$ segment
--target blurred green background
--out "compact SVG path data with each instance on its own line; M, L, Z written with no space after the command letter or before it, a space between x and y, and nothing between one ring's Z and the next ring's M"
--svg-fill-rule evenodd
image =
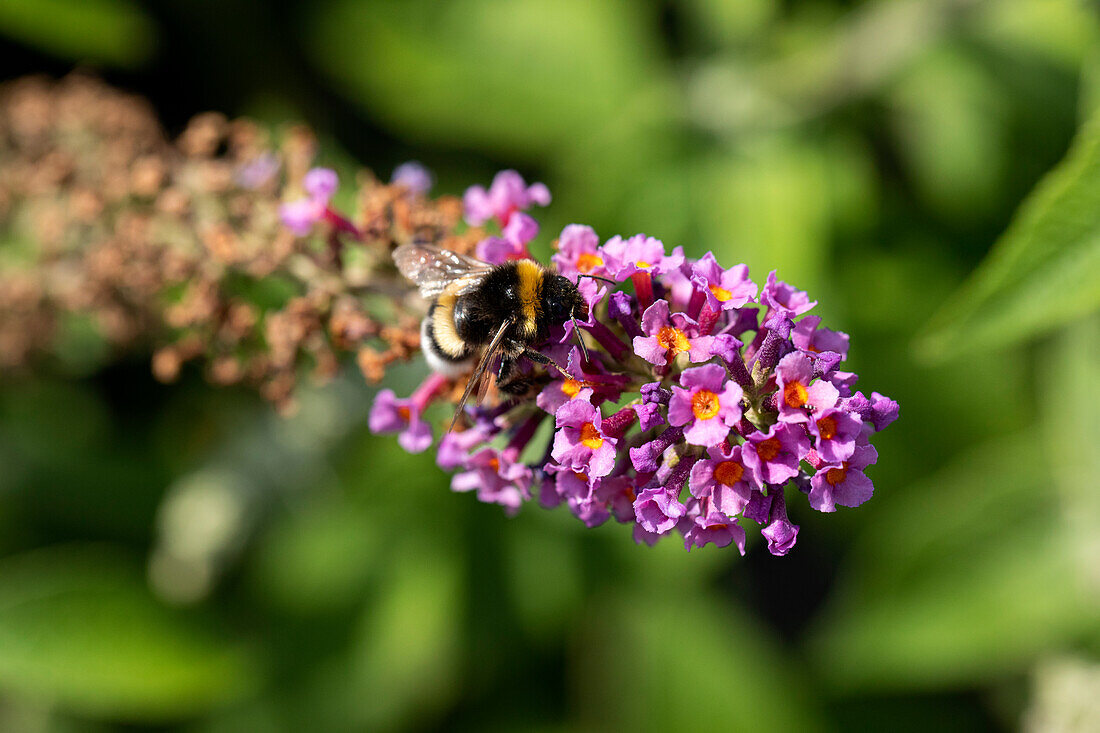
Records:
M0 6L5 78L90 67L113 84L149 97L173 135L192 114L211 108L272 123L303 119L320 131L324 160L349 173L357 163L387 175L396 163L417 158L437 172L437 191L456 193L508 166L549 185L556 199L542 217L544 245L567 222L591 223L603 237L643 231L689 252L749 263L759 283L772 268L819 299L824 323L852 334L851 364L863 387L898 399L903 418L879 437L873 501L829 516L793 506L802 534L792 555L773 559L758 541L745 557L712 547L688 554L672 539L653 549L635 546L621 525L588 530L565 512L527 508L516 518L451 491L429 455L411 457L364 429L370 392L358 375L303 395L299 415L281 419L253 393L208 387L196 372L172 387L157 384L140 358L76 379L49 374L0 386L0 731L33 731L668 730L1096 730L1100 723L1100 137L1100 15L1077 0L798 2L771 0L427 0L262 2L258 0L5 0Z

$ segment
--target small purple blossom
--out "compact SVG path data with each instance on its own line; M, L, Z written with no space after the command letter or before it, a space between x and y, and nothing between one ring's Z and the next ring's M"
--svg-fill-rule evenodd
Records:
M817 413L809 422L810 433L815 439L814 449L823 460L830 463L839 463L851 457L855 449L857 440L862 434L862 421L859 416L837 409L829 408Z
M338 186L338 177L334 170L323 168L314 168L307 172L303 180L303 188L308 197L281 204L279 208L279 215L283 225L299 236L307 236L314 226L325 218L331 198Z
M729 269L722 269L711 252L707 252L703 257L692 265L692 282L705 297L707 306L716 311L740 308L755 298L759 287L748 278L748 267L742 264Z
M548 206L551 200L550 192L543 183L535 183L528 186L521 175L513 170L505 170L496 174L489 189L474 185L467 189L464 196L465 219L472 225L477 226L495 218L502 227L507 225L513 213L526 210L533 205Z
M557 243L558 250L551 258L559 273L572 280L577 281L580 274L588 275L607 276L606 264L599 251L599 237L590 226L571 224L563 229Z
M376 396L368 418L368 428L375 433L399 433L398 442L408 453L420 453L429 448L433 441L431 426L421 418L420 413L412 399L397 399L393 391L387 389L379 392Z
M713 336L700 334L698 324L684 313L670 313L668 301L658 300L645 311L641 320L643 336L634 337L633 341L635 353L651 363L660 366L670 364L681 354L687 354L690 361L698 363L707 361L712 357Z
M837 353L843 358L847 356L850 340L848 334L819 327L821 317L808 315L798 321L792 330L791 337L794 346L801 350L816 353L831 351Z
M777 556L784 556L792 549L796 542L799 526L790 522L788 518L783 491L781 487L776 489L771 504L770 521L761 531L762 536L767 540L768 549L771 554Z
M684 516L686 508L678 499L676 493L663 487L644 489L637 497L634 503L635 514L639 525L647 532L655 534L662 534L666 533L675 527L680 517Z
M430 191L434 183L434 177L428 168L416 161L408 161L397 166L394 170L391 177L391 184L405 187L411 193L418 195L425 195Z
M800 315L810 310L816 305L818 301L811 301L807 293L799 290L784 282L777 280L776 271L772 270L769 274L765 285L760 296L760 302L772 309L786 311L790 317Z
M732 543L736 545L741 555L745 555L745 547L746 537L744 529L723 512L713 511L705 515L701 514L695 517L684 533L685 548L689 550L693 547L702 547L709 543L713 543L720 548L726 547Z
M601 412L588 401L571 401L561 405L556 414L557 430L551 456L562 465L584 472L593 477L607 476L613 469L616 457L616 440L601 433L602 421Z
M732 517L741 513L750 501L753 488L758 485L755 475L742 461L742 445L736 445L727 456L719 445L707 449L707 458L699 460L692 468L689 484L691 495L700 499L710 499L716 509Z
M782 484L797 475L799 471L799 462L809 451L809 442L802 427L785 423L776 423L765 433L754 433L742 447L742 456L745 466L753 470L757 480L763 484Z
M451 485L452 491L461 492L476 490L479 499L484 502L498 504L504 507L511 513L516 513L528 495L533 471L528 466L512 462L504 454L486 446L473 454L465 464L467 470L455 475Z
M838 389L826 380L813 381L813 365L809 358L800 352L792 352L781 359L776 370L778 387L777 400L779 420L787 422L800 423L810 421L810 412L818 412L835 406L839 397Z
M873 446L866 444L857 446L851 458L838 464L826 464L820 467L811 479L811 488L809 499L811 507L821 512L834 512L837 504L849 507L856 507L871 498L873 491L873 484L864 472L865 468L877 462L878 454Z
M685 387L674 386L668 410L669 423L676 426L685 426L685 439L690 443L702 446L716 446L724 440L732 427L741 419L742 412L740 404L743 393L741 387L727 379L726 369L714 364L687 369L682 373L680 381Z
M627 239L617 235L608 240L599 251L605 265L609 277L619 281L623 281L640 272L656 275L678 270L685 260L682 247L676 247L670 255L666 255L663 243L659 240L639 233Z

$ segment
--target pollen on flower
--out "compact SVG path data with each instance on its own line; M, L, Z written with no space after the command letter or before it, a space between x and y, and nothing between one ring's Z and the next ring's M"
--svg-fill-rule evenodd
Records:
M581 273L587 274L596 268L604 265L604 260L596 254L590 253L583 253L578 256L576 266L577 270Z
M578 380L570 378L562 381L561 388L562 392L571 399L575 398L578 395L582 388L582 383Z
M581 429L581 442L584 446L593 450L599 449L603 445L604 439L593 423L589 422L583 425Z
M764 461L772 461L778 456L782 449L782 444L779 438L773 437L760 442L756 446L757 455Z
M825 476L826 480L831 486L835 486L844 482L846 478L847 470L847 461L841 468L832 468L828 469Z
M648 268L652 267L651 263L650 263L640 260L635 263L638 268Z
M721 462L714 470L714 479L719 483L726 486L733 486L739 482L743 476L744 470L743 466L738 462L730 460Z
M709 390L701 389L692 396L692 412L697 419L704 420L712 419L718 414L720 407L718 395Z
M669 355L673 358L680 353L689 351L691 347L690 343L683 331L672 326L664 326L659 331L657 335L658 344L671 354Z
M817 420L817 427L821 440L831 440L837 435L837 424L835 419L831 416L827 416Z
M411 409L407 406L398 406L397 411L400 416L405 422L409 422L411 419Z
M495 457L489 459L488 465L491 470L495 472L499 471L500 465L499 459Z
M805 386L799 382L796 381L785 384L783 398L786 405L791 408L800 408L805 405L809 395Z
M731 291L712 284L709 289L716 299L721 302L729 301L732 297Z

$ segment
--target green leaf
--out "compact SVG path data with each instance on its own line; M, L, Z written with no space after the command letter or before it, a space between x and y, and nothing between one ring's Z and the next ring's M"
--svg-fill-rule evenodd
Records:
M1012 224L973 275L933 317L913 344L917 356L933 362L969 352L1010 345L1060 326L1100 307L1100 115L1095 115L1082 128L1066 159L1047 175L1022 206Z
M59 705L82 714L151 722L192 714L241 696L257 682L251 662L239 648L189 622L154 599L128 559L109 547L84 545L54 547L4 559L0 564L0 691Z
M153 49L156 29L152 21L139 6L129 0L6 0L0 4L0 33L9 37L66 59L99 62L122 67L136 67L149 58Z

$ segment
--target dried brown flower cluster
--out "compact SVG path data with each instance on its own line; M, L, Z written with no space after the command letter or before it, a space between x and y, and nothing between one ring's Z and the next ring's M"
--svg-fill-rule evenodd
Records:
M454 198L429 199L402 186L381 184L367 170L359 173L354 233L332 228L321 237L297 238L279 222L278 205L301 194L301 180L314 163L316 147L312 133L300 126L272 133L252 122L210 113L196 116L175 142L168 141L148 103L85 76L73 75L59 81L30 77L0 87L0 374L51 363L63 349L68 333L91 330L114 349L153 350L153 371L160 380L173 381L186 362L201 362L209 379L218 384L249 383L281 407L290 407L294 388L304 372L323 380L337 372L342 355L354 353L367 380L378 381L392 361L408 358L418 347L419 302L392 268L390 251L413 237L467 253L484 234L478 230L455 231L462 219L462 202Z

